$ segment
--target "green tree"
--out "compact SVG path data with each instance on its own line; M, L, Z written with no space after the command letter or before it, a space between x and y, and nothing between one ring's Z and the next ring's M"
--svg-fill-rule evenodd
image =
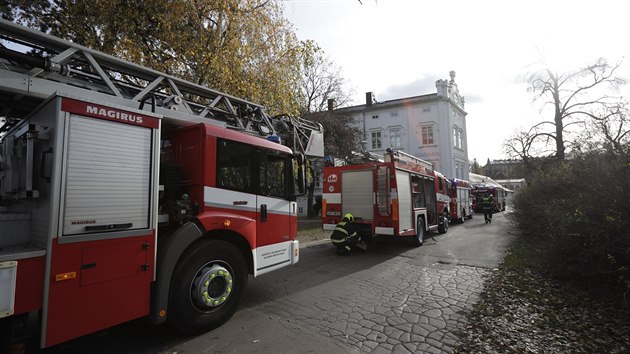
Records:
M476 174L483 175L483 168L477 161L475 157L472 162L469 163L470 167L470 171L469 172Z

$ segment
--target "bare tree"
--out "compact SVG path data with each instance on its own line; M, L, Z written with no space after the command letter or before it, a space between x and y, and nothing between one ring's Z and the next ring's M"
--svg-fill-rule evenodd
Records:
M348 156L359 144L361 131L352 125L351 117L333 113L336 108L346 106L351 102L352 90L348 89L340 69L329 59L324 56L322 51L313 43L306 43L306 48L310 49L304 53L302 67L302 76L300 84L299 109L302 116L322 124L325 132L324 136L325 154L335 156ZM307 213L310 218L314 215L313 210L314 178L308 187L307 205L308 205ZM316 178L321 175L324 164L323 160L311 160L312 175Z
M621 64L611 65L604 59L600 58L594 63L578 70L563 74L558 74L549 69L543 70L530 75L527 79L529 86L529 91L535 93L535 101L544 99L544 106L551 106L553 110L553 120L542 121L534 126L523 141L525 147L543 139L555 143L555 155L557 159L564 159L567 142L566 134L571 131L567 128L572 125L585 123L584 119L592 116L591 112L595 110L607 109L614 106L617 98L606 94L611 89L617 89L619 85L625 84L624 80L614 75ZM553 129L544 129L548 127Z
M630 157L630 110L628 102L622 102L617 105L609 107L605 110L595 113L590 114L595 133L602 139L604 147L608 150L617 155L624 155Z
M525 168L530 167L532 158L548 155L553 152L545 147L549 146L548 142L553 139L550 135L541 133L539 124L527 130L518 130L503 143L503 149L508 157L522 160ZM538 144L536 143L541 140L545 140L545 144Z
M322 51L316 50L314 54L310 57L305 58L302 67L302 79L300 85L300 113L304 115L316 112L320 112L327 109L329 99L333 99L335 103L335 108L348 105L351 101L353 90L346 87L345 81L341 73L341 69L337 66L329 59L323 56Z

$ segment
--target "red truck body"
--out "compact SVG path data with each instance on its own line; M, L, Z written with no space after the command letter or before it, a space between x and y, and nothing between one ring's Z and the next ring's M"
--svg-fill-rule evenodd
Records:
M350 213L357 219L356 223L365 235L409 236L413 238L418 245L422 244L425 232L439 231L444 234L447 230L450 216L447 180L441 173L433 170L432 164L407 154L391 152L381 160L356 163L344 166L328 166L324 168L323 204L322 208L323 228L331 231L346 213Z

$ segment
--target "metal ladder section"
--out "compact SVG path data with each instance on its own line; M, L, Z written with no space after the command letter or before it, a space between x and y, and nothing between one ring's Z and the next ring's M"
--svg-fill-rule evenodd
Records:
M0 134L9 129L30 112L38 103L56 93L102 101L117 105L143 110L149 110L163 116L164 123L178 125L201 123L215 124L258 136L278 135L293 150L311 156L323 156L323 144L320 152L310 149L310 141L315 134L319 143L323 137L323 129L320 124L300 118L285 115L273 116L266 114L260 105L97 51L5 20L0 19L0 116L6 119L0 130Z
M419 165L424 167L425 168L430 171L433 170L433 163L429 162L418 157L402 151L398 150L393 150L392 152L395 157L400 161L407 162L411 162Z

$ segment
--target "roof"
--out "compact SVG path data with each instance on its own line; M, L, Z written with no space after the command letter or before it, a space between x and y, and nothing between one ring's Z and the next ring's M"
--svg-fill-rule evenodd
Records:
M501 187L503 188L498 182L487 176L477 174L473 173L469 173L469 177L470 183L472 186L476 186Z
M519 179L501 179L495 180L499 183L523 183L525 182L525 178L521 178Z
M392 107L397 106L401 106L416 103L428 102L440 100L445 98L436 94L438 93L431 93L433 94L428 94L397 99L390 100L381 102L375 102L369 106L365 104L354 106L339 108L335 109L335 111L346 112L360 111L367 110L378 110Z

